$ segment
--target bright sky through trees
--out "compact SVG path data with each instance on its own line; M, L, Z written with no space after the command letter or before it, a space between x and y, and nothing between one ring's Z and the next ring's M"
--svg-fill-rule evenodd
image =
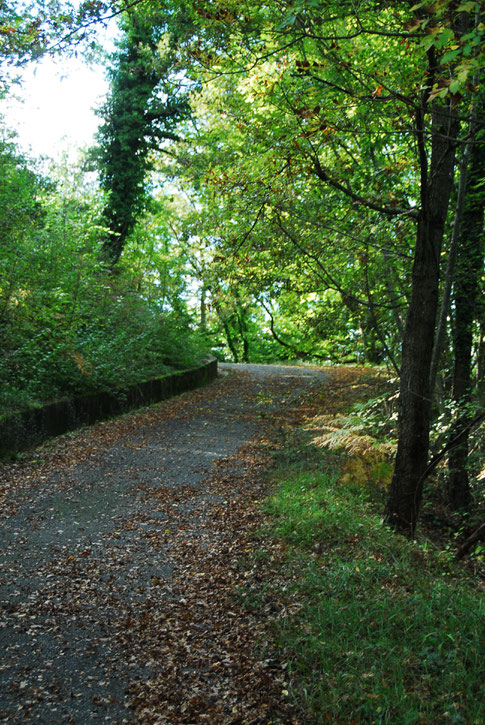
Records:
M4 102L3 108L7 126L17 133L20 147L36 156L43 155L55 158L68 149L75 153L77 148L90 144L99 121L93 110L104 96L108 86L102 68L98 66L91 66L78 59L66 59L59 63L54 63L51 59L47 58L37 64L31 64L24 72L21 85Z
M20 85L12 85L7 96L2 102L2 112L6 127L18 134L18 145L33 157L46 156L57 159L66 151L75 159L78 149L92 144L99 121L93 110L101 106L108 89L108 83L105 72L106 59L100 55L98 63L88 62L82 57L46 57L40 60L27 63L21 75ZM112 51L117 28L116 22L113 18L106 26L97 26L97 41L108 52Z

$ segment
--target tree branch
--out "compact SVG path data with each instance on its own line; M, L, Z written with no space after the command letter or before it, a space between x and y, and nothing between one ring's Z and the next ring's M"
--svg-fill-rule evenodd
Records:
M322 356L317 353L304 351L298 349L286 342L276 333L274 325L275 325L274 317L271 311L263 301L259 300L261 305L270 318L270 330L273 337L279 344L288 349L296 355L305 359L310 359L312 358L320 360L327 360L328 356Z
M371 201L353 192L350 188L345 186L331 177L323 168L320 163L318 156L312 154L311 157L314 167L315 174L319 179L345 194L348 197L352 199L355 203L379 212L389 217L406 216L416 218L418 213L416 209L410 207L407 209L386 207Z
M456 552L456 558L459 559L463 558L477 541L481 539L485 539L485 521L471 534Z
M478 424L485 419L485 411L481 411L468 421L468 422L459 432L455 437L448 441L442 450L431 459L421 477L420 481L424 482L429 475L434 471L440 462L450 450L460 444L463 437L466 433Z

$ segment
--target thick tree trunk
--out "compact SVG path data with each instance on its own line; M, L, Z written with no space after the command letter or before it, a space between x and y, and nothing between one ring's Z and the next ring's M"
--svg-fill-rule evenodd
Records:
M398 445L394 471L385 511L385 521L395 529L407 535L413 535L418 518L422 495L423 481L428 459L431 403L429 381L437 312L440 269L440 256L445 223L452 189L457 125L449 108L441 107L433 109L431 133L431 157L428 171L425 144L424 110L418 114L416 132L420 152L421 172L421 208L418 223L412 278L412 290L402 349L402 357L398 430Z
M469 406L472 392L472 362L473 326L478 313L479 280L483 265L484 232L483 228L485 199L482 191L476 188L485 175L485 147L479 143L473 147L466 192L466 199L462 221L461 244L458 250L456 274L454 285L455 317L454 344L453 398L460 412L449 437L454 440L459 435L459 443L450 450L449 461L448 502L453 509L464 509L470 504L471 496L467 466L468 454L469 423L472 416Z

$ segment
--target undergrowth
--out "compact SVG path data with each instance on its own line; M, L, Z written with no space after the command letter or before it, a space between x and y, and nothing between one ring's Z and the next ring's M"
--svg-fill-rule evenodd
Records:
M25 331L0 358L0 415L24 407L41 404L50 400L113 388L122 388L196 364L204 355L202 344L184 319L178 319L176 315L160 314L141 299L137 308L132 304L132 300L120 299L108 311L103 319L97 318L82 324L67 335L61 327L45 324L42 330L34 329L35 333L28 337Z
M277 575L273 556L269 580L274 582L273 596L278 600L282 615L274 620L274 643L285 662L288 675L287 692L307 722L326 723L483 723L485 719L485 669L483 658L485 643L485 605L479 583L454 562L452 554L431 544L427 539L411 542L390 532L383 524L363 482L341 473L349 457L301 440L301 429L296 439L287 439L272 474L273 494L266 504L271 523L271 546L283 551Z

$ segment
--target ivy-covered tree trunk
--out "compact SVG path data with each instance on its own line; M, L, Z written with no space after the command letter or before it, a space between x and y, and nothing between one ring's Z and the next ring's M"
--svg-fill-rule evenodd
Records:
M471 499L471 494L467 467L469 442L469 427L472 414L470 407L472 396L472 363L473 327L478 315L478 296L480 287L479 280L483 266L485 198L480 184L485 176L485 146L479 142L474 144L468 177L466 199L461 228L461 242L458 252L454 291L455 313L454 344L453 397L459 411L458 417L451 431L450 443L457 442L450 450L449 463L448 502L453 509L462 509L467 507Z
M144 209L146 202L147 175L152 167L150 152L160 146L161 141L178 139L176 132L178 123L190 114L187 90L176 77L178 44L191 32L191 25L175 14L175 3L163 2L155 9L142 5L141 10L136 7L125 15L122 39L115 57L115 64L111 74L111 93L101 113L104 119L98 135L100 143L99 161L101 184L107 198L102 217L108 231L103 244L104 257L112 267L118 262L127 239ZM167 40L165 44L161 40L165 33Z
M417 115L416 134L420 154L421 174L421 207L419 215L412 276L412 289L403 341L399 406L398 443L394 472L388 495L385 513L386 522L395 529L407 535L413 535L417 523L421 501L424 476L428 460L431 405L429 378L437 314L440 271L440 258L444 229L453 182L457 122L449 106L434 106L430 130L425 127L426 99ZM431 157L428 165L426 138L428 131L431 137Z
M118 54L118 64L112 74L111 94L103 110L105 121L100 130L101 148L101 180L106 196L103 219L108 231L103 243L104 255L111 265L116 264L120 257L127 237L132 230L144 203L144 185L147 168L147 154L146 133L149 126L145 117L146 109L158 81L146 48L150 33L137 14L128 17L124 40Z

